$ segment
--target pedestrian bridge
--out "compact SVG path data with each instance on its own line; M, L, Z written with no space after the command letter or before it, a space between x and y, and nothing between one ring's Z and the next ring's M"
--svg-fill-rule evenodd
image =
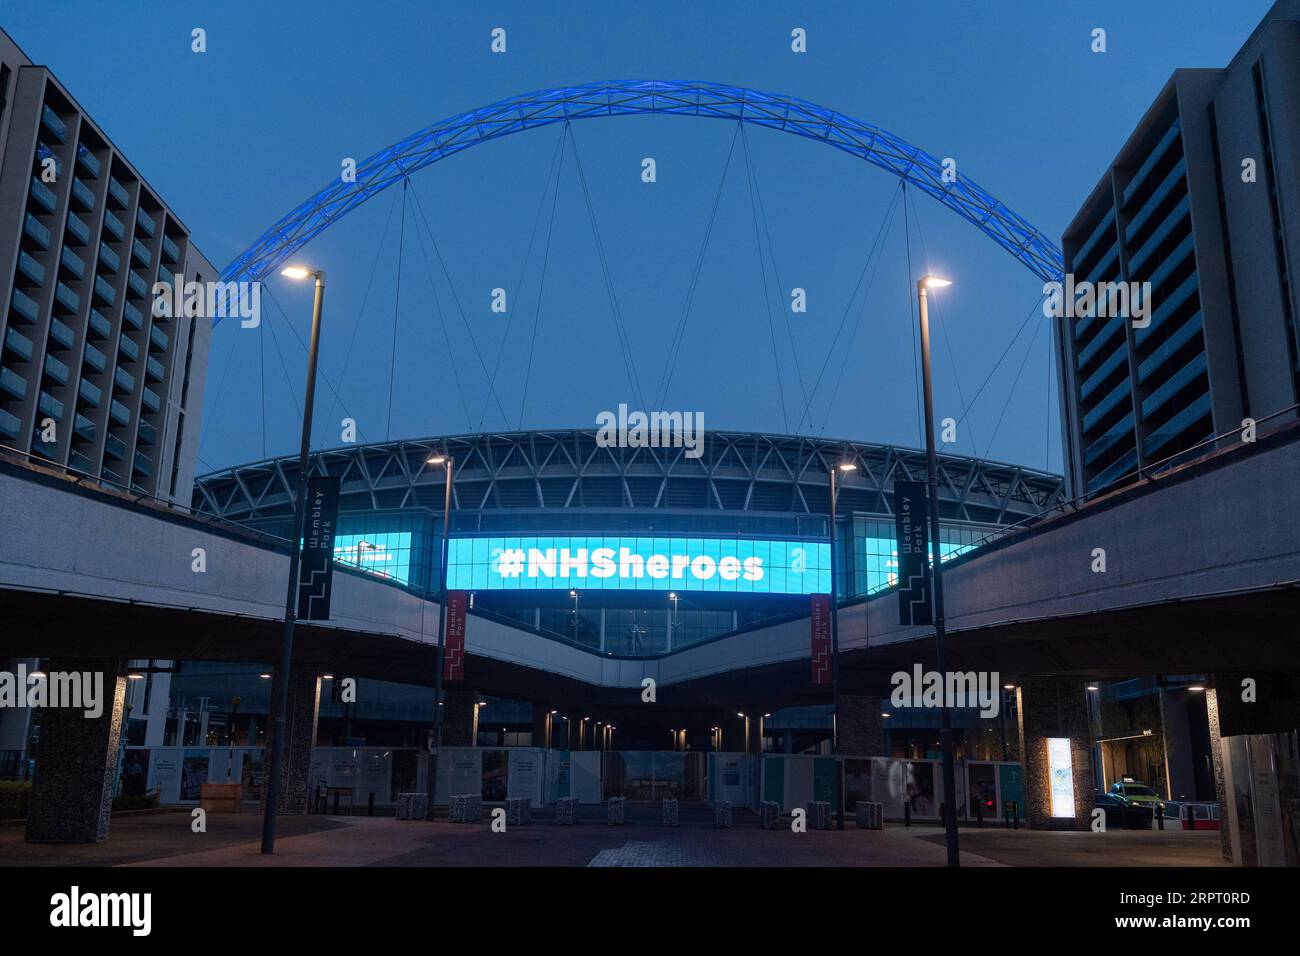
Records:
M1236 446L1018 530L945 564L944 583L953 664L1024 674L1125 675L1249 670L1293 672L1300 653L1300 427L1292 426L1246 446ZM288 555L283 542L216 521L78 482L24 462L0 460L0 513L8 533L0 541L0 611L7 623L3 643L6 655L274 661L278 656ZM718 704L768 686L792 702L809 691L809 625L806 615L742 631L653 658L619 659L483 615L471 613L466 636L466 678L499 692L551 696L581 687L590 693L640 687L644 678ZM301 623L295 661L362 676L431 684L438 606L394 584L338 565L330 622ZM898 625L897 596L891 592L841 609L840 642L846 671L861 678L929 659L932 629Z

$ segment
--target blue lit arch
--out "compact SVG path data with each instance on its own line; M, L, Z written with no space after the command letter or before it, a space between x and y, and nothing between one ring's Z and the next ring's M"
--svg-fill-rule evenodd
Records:
M797 98L721 84L692 81L615 81L552 89L519 95L430 125L359 163L354 184L336 179L287 214L223 269L223 281L261 280L323 230L378 193L424 167L473 146L517 132L571 120L644 113L697 116L743 122L823 142L887 170L931 196L979 228L1044 281L1060 280L1063 266L1062 252L1032 225L963 174L945 184L939 159L878 127Z

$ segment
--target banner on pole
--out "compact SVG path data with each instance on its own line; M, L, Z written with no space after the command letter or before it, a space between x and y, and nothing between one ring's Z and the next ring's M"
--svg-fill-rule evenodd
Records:
M466 613L468 592L463 590L452 590L447 592L447 616L444 649L444 680L464 680L464 657L466 626Z
M827 594L813 594L811 598L810 614L812 683L820 685L832 683L832 649L830 623L831 599Z
M333 560L340 492L340 477L314 476L309 478L306 493L306 509L302 531L300 567L298 585L298 619L314 621L329 619L332 587Z
M898 561L899 619L901 625L927 625L933 623L928 539L929 501L927 483L895 480L893 493Z

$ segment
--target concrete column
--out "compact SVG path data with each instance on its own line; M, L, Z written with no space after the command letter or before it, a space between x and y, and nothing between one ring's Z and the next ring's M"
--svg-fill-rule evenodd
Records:
M474 738L475 726L475 710L474 703L477 697L476 691L470 686L460 682L443 683L443 746L474 746L476 742Z
M548 703L536 702L533 705L532 728L532 746L536 747L549 748L550 744L549 737L550 717L549 712L552 708Z
M123 722L127 683L122 662L99 659L66 658L50 660L45 690L51 694L58 674L91 674L92 688L97 678L101 692L98 701L101 712L96 716L87 716L83 708L49 706L42 710L41 734L27 820L26 840L35 843L93 843L107 839Z
M837 724L839 753L857 756L884 756L881 698L872 696L846 695L841 693L839 700L839 714Z
M310 780L312 753L316 741L320 698L320 676L312 669L291 667L288 676L288 705L285 728L286 734L279 801L278 814L301 815L308 813L314 781ZM274 711L279 692L279 682L283 677L280 668L275 669L271 689L271 714L268 719L265 747L266 773L270 773L270 758L275 730ZM264 787L263 804L267 795Z
M1090 828L1094 786L1090 755L1091 737L1086 692L1082 681L1076 678L1033 678L1022 681L1017 693L1017 704L1022 765L1024 769L1025 811L1029 827L1034 829L1085 830ZM1047 742L1049 738L1068 738L1073 780L1074 811L1071 817L1051 816L1049 763Z

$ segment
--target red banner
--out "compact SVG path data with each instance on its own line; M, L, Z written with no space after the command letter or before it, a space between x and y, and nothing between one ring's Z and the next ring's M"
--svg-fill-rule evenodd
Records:
M812 684L830 684L832 679L832 655L830 623L830 596L823 594L812 594L811 599L810 617Z
M444 649L444 680L463 680L466 626L467 591L453 590L447 593L447 616Z

